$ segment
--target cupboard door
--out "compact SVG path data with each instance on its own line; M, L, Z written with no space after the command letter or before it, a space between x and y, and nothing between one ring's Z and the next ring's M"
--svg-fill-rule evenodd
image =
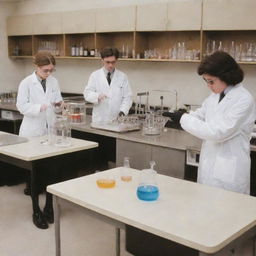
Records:
M185 1L177 2L173 2L168 4L168 15L167 30L173 31L190 30L201 30L202 2L199 0L187 0Z
M137 19L136 30L139 31L164 31L166 30L167 20L167 10L168 5L164 3L160 3L162 4L157 4L141 5L137 6Z
M81 11L63 12L62 17L62 21L63 33L94 33L95 31L95 11L93 10L83 10Z
M37 14L32 16L34 16L33 25L33 33L34 35L47 34L61 34L62 32L62 26L61 17L61 13L48 13L46 14Z
M28 15L24 16L11 16L7 18L7 35L32 35L33 33L33 24L34 20L33 19L33 15Z
M184 179L185 167L185 151L175 149L159 147L160 146L152 146L152 158L156 163L155 169L156 169L159 174L161 174L177 178Z
M255 13L256 7L256 0L204 0L203 7L203 30L245 30L256 29L256 17Z
M124 140L120 139L117 139L116 144L116 166L123 166L123 161L124 157L130 157L130 164L131 168L140 169L138 170L144 169L148 169L149 167L149 162L151 159L151 146L146 144L129 141Z
M136 29L135 28L136 6L128 6L126 7L119 7L104 9L97 9L96 12L96 32L109 32L128 31L133 31Z

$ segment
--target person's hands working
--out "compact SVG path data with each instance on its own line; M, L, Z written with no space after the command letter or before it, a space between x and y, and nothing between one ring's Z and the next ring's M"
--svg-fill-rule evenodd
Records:
M173 112L164 112L162 115L170 118L173 122L178 123L179 123L181 118L184 113L186 113L186 110L184 109L181 109L177 110Z

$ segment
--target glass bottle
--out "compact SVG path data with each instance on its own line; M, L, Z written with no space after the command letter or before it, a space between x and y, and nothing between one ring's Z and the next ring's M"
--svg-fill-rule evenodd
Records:
M157 172L153 169L155 164L155 161L150 161L150 169L145 169L141 171L140 183L137 189L137 196L140 200L147 201L154 201L158 199L159 195L159 188L158 188L156 180Z
M123 166L121 169L121 180L125 182L128 182L132 180L132 177L130 167L130 158L128 157L124 157Z

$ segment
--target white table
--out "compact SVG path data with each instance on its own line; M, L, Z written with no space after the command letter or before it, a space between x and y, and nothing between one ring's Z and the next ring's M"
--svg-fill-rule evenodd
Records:
M74 156L80 152L97 147L98 143L93 142L84 140L71 138L71 146L65 147L59 147L52 145L42 145L41 143L44 139L44 137L28 137L28 142L17 144L5 146L0 146L0 161L1 161L29 170L31 175L31 194L33 209L36 209L38 206L38 194L35 187L38 182L40 182L37 177L38 167L40 164L44 163L44 166L47 166L47 161L51 161L51 168L54 168L55 164L57 166L59 162L65 162L65 158L68 156L70 157ZM0 131L0 134L7 134L5 133Z
M55 213L56 249L56 255L60 256L60 224L59 219L60 211L59 207L62 200L66 200L87 210L89 214L114 224L118 228L122 228L124 223L159 236L200 251L202 255L217 255L217 252L233 248L240 242L256 235L256 198L250 196L227 191L162 175L158 175L158 184L160 191L160 196L158 200L154 202L146 202L138 200L136 196L136 190L138 183L139 170L131 169L133 176L133 181L129 183L122 182L119 177L120 167L103 172L94 174L52 185L47 187L47 191L54 195ZM97 177L107 174L116 177L117 183L116 187L111 189L101 189L97 187L96 182ZM117 254L119 253L119 249L117 245Z

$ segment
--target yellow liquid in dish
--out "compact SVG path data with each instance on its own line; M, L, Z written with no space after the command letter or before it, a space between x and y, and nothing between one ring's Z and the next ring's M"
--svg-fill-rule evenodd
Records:
M132 176L121 176L121 180L125 182L128 182L132 180Z
M98 179L97 182L98 187L103 188L111 188L115 187L116 181L112 179Z

